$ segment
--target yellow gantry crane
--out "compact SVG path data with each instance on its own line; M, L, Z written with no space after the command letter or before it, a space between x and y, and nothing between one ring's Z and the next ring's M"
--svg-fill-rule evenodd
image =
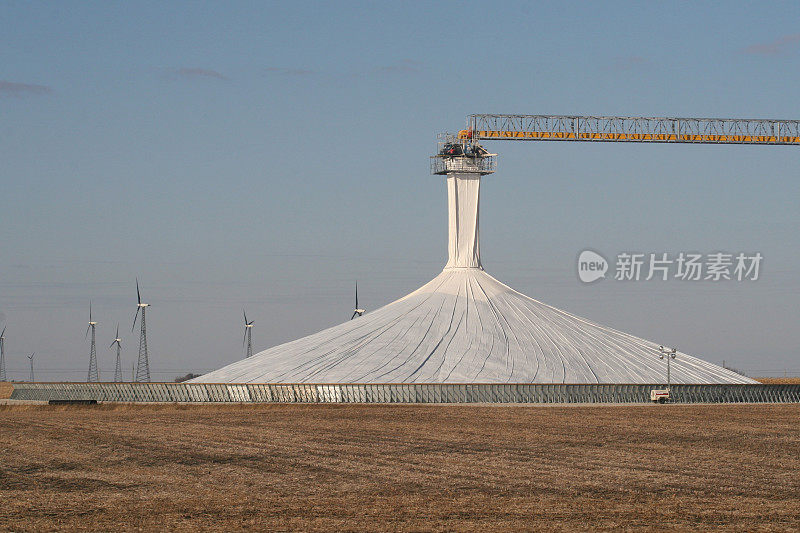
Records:
M481 114L469 115L467 129L459 131L457 138L462 141L499 140L525 140L625 142L687 143L705 144L800 145L800 120L680 118L614 117L588 116Z

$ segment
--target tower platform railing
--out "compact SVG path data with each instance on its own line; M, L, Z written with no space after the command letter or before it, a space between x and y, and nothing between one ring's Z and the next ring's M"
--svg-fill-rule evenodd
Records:
M492 155L480 157L454 156L437 155L431 157L431 173L435 175L444 175L454 172L458 172L479 173L483 175L494 173L496 169L496 157Z

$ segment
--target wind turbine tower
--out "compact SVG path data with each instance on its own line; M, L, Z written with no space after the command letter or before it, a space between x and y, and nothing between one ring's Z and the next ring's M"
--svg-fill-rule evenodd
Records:
M243 311L245 332L244 331L243 345L246 344L246 357L250 358L253 354L252 349L252 330L254 321L248 321L246 316L246 312Z
M114 377L114 382L122 382L121 353L121 339L119 336L119 323L116 330L116 337L112 343L111 342L110 348L117 346L116 353L116 361Z
M137 310L132 329L133 332L140 310L142 318L140 322L140 333L139 352L135 380L137 382L151 382L150 375L148 353L146 331L146 309L150 305L142 302L137 278L136 282L137 290Z
M4 382L7 381L6 367L5 362L4 342L5 338L4 335L6 328L4 327L0 336L0 382Z
M359 308L358 299L357 281L356 280L355 286L355 307L353 315L352 315L350 320L354 319L357 316L362 316L366 310L362 308Z
M96 354L96 328L97 322L92 320L92 306L90 301L90 317L85 337L85 339L91 329L91 341L89 367L87 378L87 382L99 382L99 375Z
M36 353L32 353L32 354L28 356L28 358L30 362L30 371L29 382L33 382L35 381L34 376L34 370L33 359Z

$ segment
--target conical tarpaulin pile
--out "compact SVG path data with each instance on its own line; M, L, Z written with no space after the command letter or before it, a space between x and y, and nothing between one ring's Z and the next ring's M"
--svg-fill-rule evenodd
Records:
M545 304L517 292L487 274L481 266L479 247L479 204L481 176L474 172L447 174L449 225L448 261L442 273L421 288L400 299L357 318L303 338L274 347L192 380L207 383L610 383L664 383L666 370L657 344L592 322ZM755 383L747 377L680 352L671 363L672 383L706 384Z

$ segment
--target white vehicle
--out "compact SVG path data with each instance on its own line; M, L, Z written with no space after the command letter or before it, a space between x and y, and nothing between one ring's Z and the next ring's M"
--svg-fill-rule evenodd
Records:
M664 403L670 399L670 389L652 389L650 395L651 401L660 403Z

